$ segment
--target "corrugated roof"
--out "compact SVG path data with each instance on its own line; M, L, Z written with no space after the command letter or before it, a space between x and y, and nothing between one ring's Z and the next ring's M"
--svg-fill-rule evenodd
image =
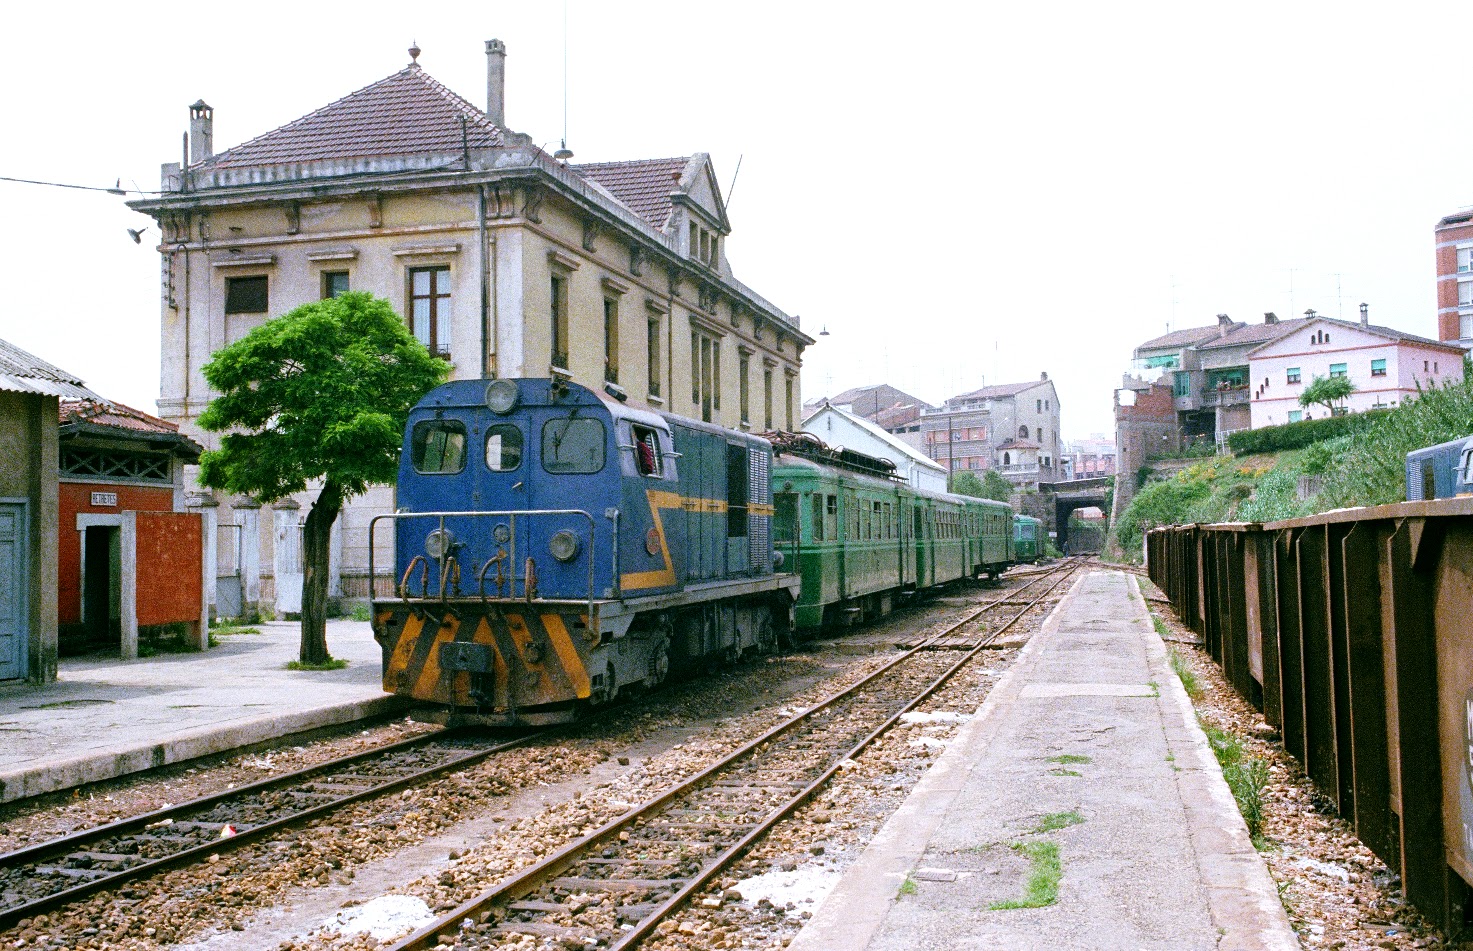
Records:
M206 160L208 167L238 167L405 154L460 153L464 147L480 149L502 146L504 135L480 109L432 78L417 65L412 65L304 116Z
M89 390L81 379L23 350L4 340L0 340L0 390L60 397L71 397L93 399L105 402L103 398Z
M659 230L665 229L674 206L670 196L679 191L679 182L691 160L691 156L581 164L570 166L573 171L603 187L616 198Z

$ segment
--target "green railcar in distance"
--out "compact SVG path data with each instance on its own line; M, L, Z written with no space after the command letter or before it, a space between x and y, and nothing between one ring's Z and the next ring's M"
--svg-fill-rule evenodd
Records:
M1011 507L995 501L919 490L893 478L893 464L851 451L830 449L811 436L787 435L775 439L772 475L774 548L783 558L782 570L799 572L803 584L795 610L795 626L800 634L867 621L890 612L900 600L922 590L966 578L995 577L1013 562Z
M1023 515L1013 515L1013 541L1014 561L1019 564L1036 562L1042 553L1043 537L1043 524L1040 519Z

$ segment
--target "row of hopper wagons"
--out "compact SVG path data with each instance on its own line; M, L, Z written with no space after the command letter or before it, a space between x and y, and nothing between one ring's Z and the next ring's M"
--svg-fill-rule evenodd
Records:
M632 403L612 384L600 392L561 378L454 381L432 391L412 410L406 428L394 513L374 518L371 543L392 527L395 589L373 601L373 631L383 650L385 690L420 702L419 717L449 724L530 725L566 722L629 691L656 687L674 671L741 656L881 616L920 592L1038 560L1043 539L1040 520L1014 514L1006 503L917 489L899 480L890 462L827 446L807 434L739 432Z

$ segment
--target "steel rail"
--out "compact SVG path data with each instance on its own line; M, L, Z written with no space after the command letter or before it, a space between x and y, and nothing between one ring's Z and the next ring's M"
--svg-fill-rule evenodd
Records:
M832 694L773 727L706 768L570 844L548 858L456 907L448 914L401 939L389 951L424 951L446 940L456 942L456 929L499 902L513 902L574 865L598 844L605 841L676 800L704 786L707 781L819 713L848 698L1001 602L1006 598L994 600L918 644L850 686ZM775 825L814 795L847 762L891 728L901 717L932 694L987 646L1041 602L1079 566L1079 559L1068 559L1050 574L1035 580L1029 586L1062 574L1029 604L978 643L890 717L836 759L814 780L767 816L737 842L725 850L632 928L607 946L620 950L647 936L659 922Z
M211 840L45 895L22 904L0 909L0 931L10 927L23 919L139 878L195 862L214 854L238 848L288 826L297 824L352 804L405 788L436 776L468 767L497 753L528 744L541 735L536 733L480 749L413 773L397 776L377 785L273 819L260 825L244 827L231 837ZM240 798L302 783L320 775L362 762L457 738L465 731L442 730L329 761L166 808L117 821L0 855L0 871L12 870L77 851L80 847L145 829Z

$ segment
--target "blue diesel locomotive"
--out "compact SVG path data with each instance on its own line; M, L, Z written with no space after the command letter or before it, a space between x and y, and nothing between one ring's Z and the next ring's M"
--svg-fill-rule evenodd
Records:
M396 513L375 517L370 542L393 526L395 590L373 601L373 630L383 651L383 689L429 706L420 715L449 724L561 723L630 689L656 687L672 670L774 649L780 637L883 611L898 594L1004 568L1012 560L1010 509L996 503L912 490L889 479L859 477L840 460L775 458L770 440L627 403L615 386L601 393L559 378L452 381L432 391L410 412L401 458ZM807 522L797 503L798 482L826 488L808 500L820 523ZM833 591L820 584L800 606L803 583L839 578Z
M1406 496L1407 501L1415 501L1473 495L1473 437L1464 437L1408 453L1405 464Z

